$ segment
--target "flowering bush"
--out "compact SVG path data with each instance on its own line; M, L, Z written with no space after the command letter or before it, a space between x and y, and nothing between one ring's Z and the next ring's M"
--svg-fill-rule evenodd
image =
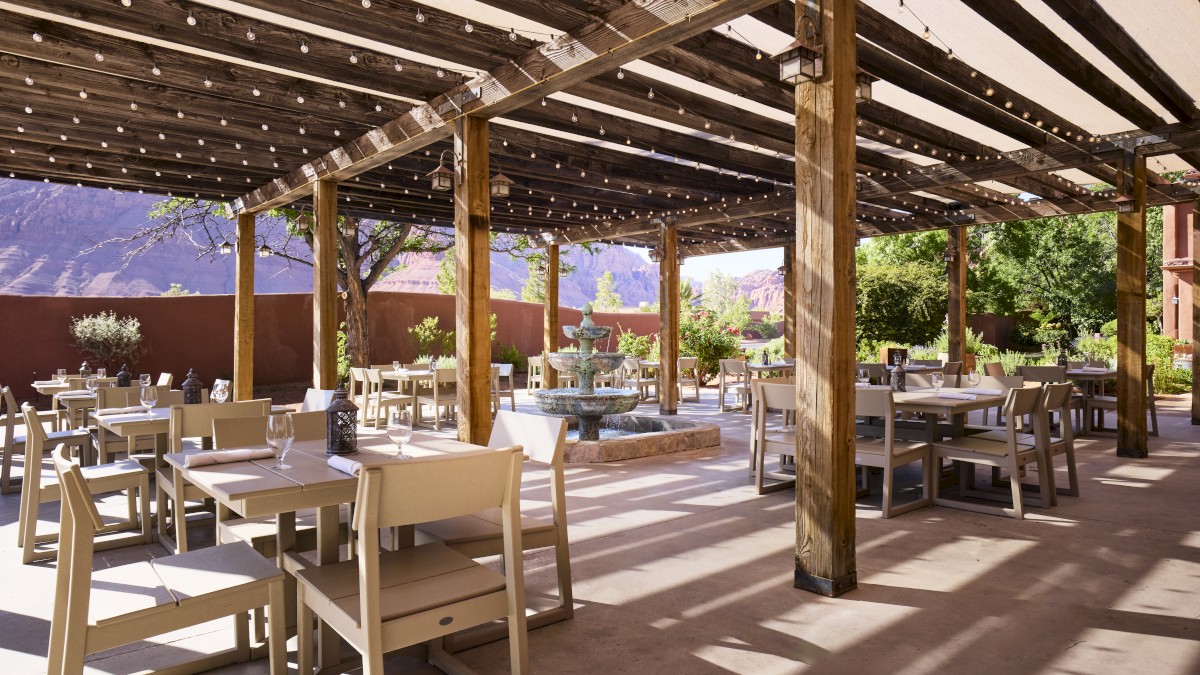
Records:
M680 330L680 356L697 357L701 383L707 380L719 373L719 360L740 357L740 331L717 325L706 312L700 312L692 317L681 317Z
M77 318L73 316L69 331L77 348L92 358L94 366L107 368L111 371L123 364L134 365L143 352L142 339L139 320L133 317L117 318L114 312L109 311Z

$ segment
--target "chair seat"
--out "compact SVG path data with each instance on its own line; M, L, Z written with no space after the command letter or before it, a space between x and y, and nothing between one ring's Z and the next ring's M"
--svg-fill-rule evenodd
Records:
M104 568L93 572L91 594L89 605L89 624L101 626L120 620L124 621L134 616L143 616L175 609L176 599L159 577L149 560L126 565Z
M421 524L419 530L432 536L451 547L482 541L493 540L502 535L502 511L498 508L493 508L467 515ZM530 541L534 536L541 534L551 534L555 532L554 522L522 514L521 519L523 542L526 549L531 548Z
M415 614L422 611L502 591L505 585L504 576L439 543L433 543L399 550L383 552L379 559L381 620L387 621ZM356 623L360 622L359 562L354 559L329 565L323 565L297 571L297 579Z
M972 437L999 442L1005 442L1007 439L1007 433L1003 427L996 427L976 425L967 425L965 428L966 434ZM1016 438L1018 445L1027 446L1033 446L1035 443L1035 436L1031 433L1018 433Z
M1113 396L1093 396L1085 400L1088 407L1097 407L1109 409L1115 409L1117 405L1117 397Z
M150 561L156 573L181 607L185 606L190 600L220 592L236 595L239 590L251 585L283 578L283 572L271 561L260 555L244 542L209 547L156 559Z
M974 453L993 456L1005 456L1008 452L1008 447L1006 441L983 438L976 436L965 436L937 442L933 444L936 448Z
M856 455L861 454L873 455L881 457L885 454L886 446L884 438L856 437L855 442L855 449ZM929 447L928 443L922 442L893 441L893 456L897 457L916 452L924 451Z

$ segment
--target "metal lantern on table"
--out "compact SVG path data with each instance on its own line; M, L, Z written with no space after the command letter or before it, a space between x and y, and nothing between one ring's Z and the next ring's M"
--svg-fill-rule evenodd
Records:
M88 377L93 373L87 361L84 361L81 366L79 373L79 377L84 378Z
M358 407L348 397L348 391L340 385L333 395L332 401L327 409L327 444L326 455L347 455L357 452L357 437Z
M889 378L890 389L894 392L906 392L906 375L901 355L898 353L894 355L894 365Z
M187 376L182 385L184 404L198 404L202 402L202 392L203 384L192 369L189 369Z
M131 386L132 379L132 375L128 368L127 364L122 364L120 371L116 374L117 381L116 383L118 387L127 387Z

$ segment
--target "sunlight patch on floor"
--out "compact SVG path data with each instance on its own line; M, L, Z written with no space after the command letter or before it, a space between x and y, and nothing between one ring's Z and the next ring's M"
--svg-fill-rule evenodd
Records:
M855 601L852 594L835 600L806 594L802 596L806 601L787 613L760 623L763 627L803 640L813 640L815 634L820 636L820 651L830 655L852 649L868 640L872 636L922 612L921 608L874 602ZM819 626L819 632L814 633L814 626Z
M1082 631L1062 653L1059 657L1044 667L1044 672L1065 673L1195 673L1200 671L1200 643L1190 639L1182 639L1150 634L1138 634L1132 642L1128 632L1098 628L1087 628Z
M1137 464L1123 464L1114 467L1107 471L1106 475L1118 478L1123 478L1132 480L1153 481L1161 481L1172 475L1176 470L1164 467L1154 467Z
M1196 579L1200 579L1200 562L1167 558L1157 561L1151 569L1135 581L1133 586L1113 602L1112 609L1161 616L1171 616L1190 619L1200 616L1200 602L1192 590Z
M937 546L922 554L905 560L887 569L860 578L860 583L874 584L935 591L952 592L975 582L979 578L1036 546L1037 542L1020 540L976 537L960 537L953 541ZM946 561L938 566L930 565L933 560Z
M727 670L732 673L754 673L758 675L786 675L798 672L803 669L803 665L795 661L777 655L757 652L749 648L742 648L719 645L707 645L692 651L693 655L713 665Z
M579 488L568 486L567 493L568 498L603 498L653 487L660 487L679 482L697 480L696 476L688 475L674 475L662 473L651 476L644 475L624 480L620 480Z

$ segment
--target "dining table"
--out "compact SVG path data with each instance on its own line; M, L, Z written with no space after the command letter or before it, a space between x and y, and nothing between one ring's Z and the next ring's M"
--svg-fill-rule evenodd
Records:
M1086 385L1085 396L1103 395L1103 383L1107 380L1115 379L1118 371L1110 368L1086 367L1081 369L1068 369L1064 371L1066 379L1083 383Z
M765 377L770 373L778 372L791 373L795 373L795 363L775 362L765 364L759 363L748 363L746 367L751 374L757 374L760 378Z
M359 479L329 465L325 453L326 439L296 441L285 459L291 468L277 469L275 459L261 459L188 467L188 456L200 451L167 454L164 459L173 473L175 484L192 483L222 506L245 517L277 516L277 565L287 573L288 607L295 608L295 572L314 563L296 550L296 511L315 508L317 515L317 537L316 564L330 564L339 561L340 505L354 503ZM347 457L366 466L403 461L396 458L397 450L383 432L359 429L358 452ZM404 447L405 455L423 457L480 450L481 446L417 432ZM340 641L333 629L322 622L318 627L318 661L321 668L332 667L340 662ZM392 545L411 545L412 530L400 527L402 540Z
M169 447L170 407L154 407L147 411L133 412L131 407L127 412L111 414L101 414L102 411L94 411L89 415L96 423L99 430L106 430L124 438L132 440L138 437L154 435L155 439L155 456L154 469L161 468L163 464L163 459ZM133 455L131 442L130 447L130 459Z

